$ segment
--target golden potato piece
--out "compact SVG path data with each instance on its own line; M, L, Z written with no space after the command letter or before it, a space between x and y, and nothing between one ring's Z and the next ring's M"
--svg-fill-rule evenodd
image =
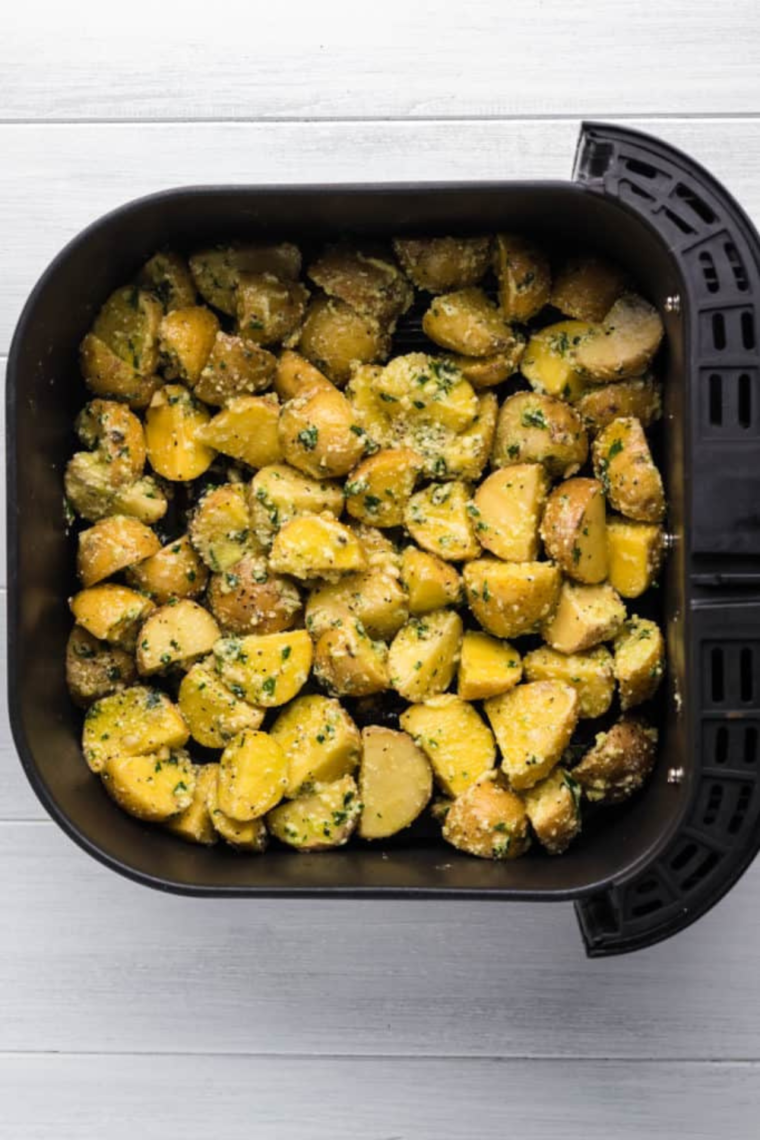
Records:
M344 302L361 315L382 325L393 327L398 317L410 308L413 298L413 291L405 276L388 257L369 255L357 250L335 247L322 254L308 269L308 277L328 295Z
M389 334L374 322L358 313L343 301L319 296L311 301L301 331L297 347L301 354L319 369L335 384L341 387L351 378L352 365L386 360L391 346Z
M353 410L355 422L364 429L366 439L371 441L376 447L387 447L396 442L395 426L390 412L393 408L393 401L384 400L377 389L377 383L384 371L383 366L376 364L366 364L354 368L346 388L346 393Z
M535 391L574 402L583 392L587 383L584 375L576 368L575 355L579 343L592 331L591 326L581 321L563 321L543 328L532 335L520 363L521 372Z
M168 507L167 497L154 478L150 476L144 476L131 484L118 488L110 504L111 511L116 514L129 515L148 525L153 525L166 515Z
M507 320L525 322L537 314L550 301L551 285L551 275L548 260L541 250L529 240L513 234L501 233L495 238L494 267L499 283L499 298L502 311Z
M594 718L604 715L611 705L615 689L615 676L612 656L606 647L599 645L590 650L569 654L561 653L546 646L542 646L527 654L523 660L523 670L526 681L556 680L573 686L578 694L579 704L579 717L584 718Z
M339 627L346 619L346 611L361 623L370 638L390 639L410 616L404 589L394 575L378 568L371 567L367 572L343 576L338 582L319 584L312 590L307 601L305 617L306 627L313 636L319 637L329 629Z
M479 700L502 694L517 685L522 677L522 666L519 652L509 643L499 640L479 631L467 630L463 635L458 675L458 696L465 701Z
M476 415L471 425L462 432L455 435L450 434L433 445L431 438L423 435L415 444L425 460L425 471L429 476L437 478L451 477L474 481L480 479L492 449L498 413L498 403L494 393L483 393L478 398Z
M146 459L146 447L143 427L138 417L123 404L112 400L95 399L86 404L78 416L75 424L78 437L89 450L97 452L106 464L109 482L115 487L134 482L142 475Z
M407 504L404 514L406 528L419 546L446 561L470 560L477 557L481 550L476 527L477 519L467 486L461 482L432 484L411 496Z
M434 298L422 319L423 330L430 339L447 350L470 357L489 357L495 354L513 352L520 341L499 308L490 301L482 289L475 287L465 289Z
M463 593L461 577L455 568L437 556L421 550L414 546L407 546L403 552L401 564L401 581L407 593L409 612L417 616L451 605L456 605L461 602Z
M625 624L614 642L614 672L620 688L621 709L625 711L653 697L663 677L665 666L665 645L662 632L656 622L633 615Z
M219 330L216 335L209 355L194 387L194 395L207 404L221 406L234 397L258 394L269 387L275 372L277 361L271 353L248 340Z
M107 759L101 772L104 786L109 795L123 810L139 819L151 822L162 822L187 809L193 801L197 771L184 750L167 751L138 755L112 756Z
M517 371L525 349L525 338L514 329L514 342L509 350L482 357L469 356L457 354L447 358L477 390L495 386L506 380Z
M286 465L270 465L258 471L251 482L249 502L255 534L261 543L268 545L278 529L296 517L304 515L320 515L327 512L337 517L342 513L344 502L344 493L339 483L322 480L315 480Z
M488 271L491 249L491 239L486 236L474 237L440 237L398 238L393 241L394 251L407 275L418 288L433 293L442 293L477 284Z
M214 650L218 671L222 680L236 696L254 705L266 708L281 706L295 697L307 680L311 668L313 651L311 639L305 629L271 634L224 638L215 643Z
M615 419L597 435L593 445L593 461L595 474L604 488L611 506L625 516L644 522L657 523L663 521L666 505L661 476L653 461L646 437L640 422L633 417Z
M195 786L191 803L180 813L170 818L166 824L167 830L185 841L205 846L211 846L217 842L218 834L213 824L210 807L210 801L217 779L218 764L207 764L194 767Z
M419 432L431 424L437 424L458 434L472 425L478 410L478 400L473 388L450 361L434 358L424 353L411 353L395 357L378 375L375 382L375 390L392 419L410 420L410 424L403 423L404 435L416 425Z
M348 513L360 521L379 527L395 527L403 524L406 505L413 492L415 484L424 464L417 453L407 448L380 450L362 462L352 471L345 485L346 507Z
M454 800L446 814L442 831L443 838L458 849L477 857L498 860L514 859L523 855L530 845L528 819L522 801L512 792L495 780L486 779L469 787Z
M541 464L519 464L495 471L478 488L473 498L477 514L475 518L477 536L482 546L505 561L528 562L537 560L539 549L539 526L549 486L545 470Z
M198 439L223 454L245 463L254 468L259 468L280 462L283 457L278 432L280 409L279 401L273 393L262 396L240 396L229 400L223 410L217 413L198 433Z
M493 558L475 560L464 567L463 575L468 605L476 618L486 631L499 638L511 638L534 632L554 612L560 592L561 575L557 567L547 562L506 563Z
M287 797L292 798L307 791L313 784L336 781L354 772L361 758L361 739L359 731L350 716L337 700L319 695L300 696L280 713L271 730L271 734L284 751L288 762Z
M519 392L504 401L498 416L492 454L492 464L496 467L505 467L520 463L543 463L551 477L565 478L575 473L586 461L588 454L588 439L581 420L576 411L564 402L538 393Z
M342 393L334 388L311 391L285 403L280 413L278 431L282 453L287 463L313 478L319 479L345 476L359 461L365 453L365 437L354 417L351 405Z
M556 768L550 775L525 793L523 799L532 830L543 847L551 854L562 854L581 830L580 788L570 775L562 768Z
M422 618L412 618L397 633L390 647L389 656L390 681L394 689L407 701L420 701L445 691L451 683L457 667L463 630L461 618L455 612L443 609L429 614Z
M136 662L139 674L146 676L177 666L184 668L200 657L209 653L220 636L219 626L205 608L188 599L179 599L159 608L146 620L141 629L138 641Z
M224 572L212 576L208 592L208 605L215 618L226 632L237 634L265 634L287 630L294 625L302 607L300 595L297 588L289 579L270 573L265 559L258 555L248 554Z
M122 360L106 345L92 334L88 334L80 345L80 366L83 378L88 386L97 396L124 400L133 408L142 408L147 407L154 393L163 381L156 373L145 377L135 370L132 365Z
M484 709L495 735L502 759L501 766L513 789L522 790L533 786L548 775L558 762L569 743L578 721L579 709L578 695L574 687L561 682L548 680L523 683L504 694L484 701Z
M105 644L80 625L75 625L69 635L66 651L66 682L72 699L79 707L86 708L95 701L112 693L120 691L133 684L137 676L133 658L121 649Z
M315 646L314 667L315 678L334 696L362 697L385 691L390 687L388 648L383 641L371 639L361 622L346 612L345 617L338 626L327 630L319 637Z
M590 379L601 382L619 380L640 375L649 366L659 347L664 334L662 321L656 309L644 299L629 292L620 297L612 306L602 322L577 348L576 357L578 366Z
M606 537L606 518L603 488L597 480L575 477L565 481L555 488L547 500L541 525L541 535L547 556L558 564L566 575L582 583L595 584L603 581L607 576L608 565Z
M164 749L179 749L187 742L189 732L179 711L167 696L158 690L140 686L135 686L97 700L85 714L82 742L84 757L92 771L99 772L108 758L157 753Z
M636 598L650 588L659 573L664 552L664 538L662 529L659 525L633 521L619 516L608 516L606 534L609 582L623 598Z
M155 608L151 600L129 588L111 583L105 583L80 591L70 601L70 608L79 626L96 638L109 641L129 650L134 649L137 630L142 622Z
M496 760L496 751L493 734L472 706L453 694L443 694L428 698L422 703L410 706L399 718L399 722L428 757L438 784L445 794L456 797L493 768Z
M278 531L273 543L270 558L270 568L277 573L288 574L299 579L324 577L331 578L337 575L367 569L368 562L361 543L351 529L336 520L332 515L325 513L321 515L301 515L289 521Z
M152 294L131 285L116 290L107 300L99 312L91 329L92 334L119 358L142 376L152 376L156 371L158 363L158 332L163 313L162 305Z
M625 620L626 614L625 606L612 586L607 583L595 585L586 585L565 580L562 585L555 611L544 623L541 631L546 643L559 652L570 654L581 652L615 636Z
M409 827L418 817L427 805L432 793L432 772L424 752L416 745L408 734L377 726L369 726L362 731L362 757L359 780L362 809L358 832L361 838L371 840L387 838Z
M280 841L299 850L318 851L344 846L357 827L361 812L361 804L356 783L352 777L346 775L343 779L327 784L318 785L313 791L279 806L268 814L266 821L270 831Z
M246 499L246 490L244 484L228 483L211 489L202 496L190 520L189 534L192 545L206 565L215 572L224 572L240 560L248 552L257 552L261 548L251 531L251 520Z
M621 381L605 385L592 387L585 390L576 403L576 409L590 433L595 435L615 419L629 417L636 417L645 429L658 420L662 413L662 398L661 387L652 377L644 377Z
M168 480L184 482L190 481L202 475L212 463L215 452L203 441L202 432L209 419L209 413L183 386L171 384L165 386L155 393L146 414L146 440L149 460L155 472Z
M589 800L597 802L616 803L626 799L641 787L653 769L656 760L657 730L639 718L625 715L608 732L598 734L594 745L572 771L572 777L579 785Z
M218 806L218 763L206 766L214 770L213 776L209 777L208 794L209 813L215 831L227 843L238 851L245 852L261 853L266 850L268 843L268 833L264 819L258 818L243 822L234 820L224 814Z
M236 302L239 333L244 338L260 346L280 344L299 328L305 314L309 295L308 290L298 281L284 280L270 273L241 273L239 277Z
M229 315L234 315L236 310L237 290L241 273L269 273L286 280L297 280L301 269L301 257L298 248L290 243L281 243L277 245L247 245L239 244L201 250L191 256L189 262L192 275L198 291L208 303Z
M317 368L298 353L286 348L278 357L274 379L274 388L282 403L318 390L332 391L335 387Z
M401 563L399 551L394 541L385 531L354 520L349 520L348 525L363 547L368 560L369 568L395 577L400 573Z
M228 743L221 756L218 775L217 798L218 806L225 816L239 822L246 822L263 816L278 804L283 797L287 783L288 760L280 744L265 731L245 730Z
M76 514L91 522L97 522L113 513L113 505L116 489L113 484L109 465L103 456L94 452L76 452L68 462L64 474L64 488L67 503Z
M155 295L161 303L165 312L194 306L196 299L196 290L188 264L180 255L170 251L162 251L150 258L140 272L138 280L140 286Z
M566 316L589 322L601 322L614 303L624 290L626 281L624 273L612 263L591 255L582 255L569 258L559 270L554 280L551 296L551 304Z
M208 579L208 570L194 550L188 536L184 536L163 547L156 554L128 568L126 575L131 585L148 595L161 605L168 603L174 598L192 598L202 594Z
M246 729L259 729L263 721L264 713L236 696L220 679L214 668L213 661L202 661L192 666L182 679L178 695L179 708L192 736L199 744L209 748L223 748L228 742Z
M165 378L183 381L193 387L199 379L213 348L219 328L218 318L211 310L201 306L173 310L164 316L159 327L159 347Z
M79 534L77 568L80 579L85 587L91 586L156 553L160 548L160 542L154 533L138 520L125 516L109 516Z

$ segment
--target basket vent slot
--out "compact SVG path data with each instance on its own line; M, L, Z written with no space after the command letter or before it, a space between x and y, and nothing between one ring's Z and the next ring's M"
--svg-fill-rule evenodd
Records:
M726 726L721 725L716 729L713 753L714 762L718 765L724 765L728 758L728 751L729 739L728 730Z
M753 314L749 311L744 311L741 315L741 336L743 347L748 350L754 349L756 344Z
M744 439L747 432L757 433L760 428L757 390L760 380L757 371L726 368L711 368L703 371L700 378L701 392L701 430L703 435L714 439L717 435L738 440Z
M752 701L754 693L754 656L751 647L745 646L740 650L740 698L743 703L747 703Z
M750 784L744 784L740 787L734 811L729 821L727 829L732 836L737 834L746 820L750 808L754 787Z
M714 825L719 816L720 810L724 796L724 786L719 783L713 783L709 788L707 802L702 813L702 822L705 826L710 827Z
M720 312L716 312L712 314L712 343L715 350L721 352L725 350L726 346L726 327L724 314Z
M750 427L752 416L751 383L750 376L746 373L741 373L738 378L738 420L741 427L745 429Z
M752 725L747 725L744 730L744 744L743 757L745 765L751 765L756 764L758 748L758 731L756 727Z
M658 171L652 166L638 159L630 158L625 159L625 166L630 172L646 179L653 180L657 178Z
M710 659L710 675L711 697L714 704L722 703L725 697L724 670L724 655L721 646L716 646L711 650Z
M720 283L714 260L709 251L704 250L699 253L699 260L706 287L709 293L714 294L718 292L720 288Z
M673 192L674 196L685 202L698 217L704 222L708 224L715 222L716 216L714 212L708 204L696 194L693 190L682 183L678 183Z
M680 215L666 206L664 212L665 216L676 225L676 226L684 235L691 235L695 233L695 228Z
M726 242L724 246L725 254L732 271L736 287L739 292L746 292L749 286L747 273L736 246L731 242Z
M757 766L760 737L758 730L758 722L733 719L729 721L709 720L704 724L703 732L704 736L705 762L723 770L728 774L733 773L746 775Z
M716 426L721 426L723 421L723 395L722 376L718 373L712 373L709 377L709 424Z
M655 196L636 183L629 180L621 179L620 184L621 190L627 190L631 195L648 202L655 202Z
M697 839L689 836L683 836L676 841L666 862L679 890L683 892L691 891L703 881L714 869L720 861L721 857L720 853Z
M760 660L760 642L713 641L704 643L702 661L704 695L707 705L728 712L732 711L744 713L748 708L760 708L756 670L756 666Z

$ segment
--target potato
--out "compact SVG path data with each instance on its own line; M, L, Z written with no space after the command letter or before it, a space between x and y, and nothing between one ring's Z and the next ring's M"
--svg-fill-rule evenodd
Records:
M348 520L349 528L360 542L364 550L370 568L392 576L399 576L401 567L401 560L400 553L396 544L387 532L354 520Z
M521 655L510 643L496 639L480 631L466 630L463 636L459 666L457 691L460 698L466 701L486 699L506 692L520 682L522 675Z
M445 691L451 683L457 667L463 630L461 618L453 611L442 609L428 614L421 618L411 618L397 633L390 647L389 656L390 681L394 689L407 701L420 701Z
M213 824L210 809L210 797L214 795L218 769L218 764L207 764L194 767L195 785L192 801L185 810L169 819L165 825L169 831L188 842L206 846L214 845L217 841L218 834Z
M493 263L499 283L499 298L502 311L507 320L522 322L527 321L537 314L550 300L551 288L551 275L548 260L541 250L529 240L513 234L502 233L496 236Z
M305 629L273 634L223 638L214 645L214 653L220 677L236 696L252 704L266 708L283 705L296 696L308 678L312 663L313 651L311 639Z
M653 461L646 437L639 421L631 417L615 419L597 435L593 445L594 472L604 488L611 506L622 514L637 521L656 523L663 521L666 506L661 476Z
M200 661L191 667L182 679L178 695L179 708L192 736L199 744L209 748L223 748L228 742L246 729L257 730L264 720L264 713L236 696L220 679L212 661Z
M151 822L161 822L187 809L193 801L196 778L195 769L187 753L182 750L166 751L139 755L111 756L105 762L101 775L106 791L123 810L139 819Z
M513 329L514 343L508 350L481 357L458 355L446 357L476 389L490 388L499 384L506 380L516 372L525 350L525 338L517 331Z
M138 417L123 404L111 400L95 399L86 404L76 420L76 430L79 438L86 447L100 456L107 467L108 480L114 488L132 483L142 475L146 459L146 447L143 427Z
M625 620L626 614L625 607L617 593L608 583L589 585L565 581L560 589L558 602L553 614L544 622L541 632L545 640L553 649L566 654L579 653L615 636Z
M329 296L341 300L362 316L383 325L392 327L400 315L409 309L413 300L413 291L405 276L389 258L377 255L371 256L356 250L334 247L321 255L308 269L310 279Z
M208 571L193 548L188 535L184 536L170 543L148 558L128 568L126 575L131 585L148 595L160 604L165 604L175 598L192 598L202 594L208 579Z
M301 325L310 293L299 281L283 280L270 273L240 273L236 299L236 311L240 336L260 346L283 343Z
M336 781L354 772L359 763L361 755L361 736L352 719L337 700L319 695L300 696L280 713L271 730L271 737L277 741L288 760L286 794L290 799L307 792L313 784Z
M548 479L542 464L519 464L493 472L476 490L473 500L476 511L476 530L479 541L487 549L505 561L528 562L537 560L539 548L539 526L548 490Z
M557 768L545 779L524 793L523 802L533 831L542 846L551 854L562 854L581 830L580 797L580 788L568 773L562 768Z
M161 303L151 294L130 284L113 292L100 310L91 329L92 335L105 345L109 350L141 376L152 376L156 371L158 363L158 332L163 313Z
M519 392L504 401L499 411L491 459L494 467L505 467L520 463L543 463L552 478L565 478L575 473L586 461L588 454L588 440L580 418L575 410L562 401L536 393Z
M436 297L422 318L422 327L425 334L437 344L450 351L470 357L489 357L495 354L513 352L519 341L511 326L497 306L490 301L482 289L474 287Z
M568 654L558 652L546 646L541 646L523 657L523 669L525 678L528 682L554 680L572 685L577 691L579 702L579 717L584 718L594 718L604 715L611 705L615 689L615 676L612 656L606 647L599 645L589 650Z
M191 256L189 262L192 275L197 289L208 303L229 315L234 315L236 310L236 293L241 273L270 273L284 280L297 280L301 267L301 257L298 248L288 242L277 245L234 245L201 250Z
M428 698L422 703L410 706L399 718L401 726L428 757L438 784L445 794L456 797L493 768L496 760L496 750L493 735L472 706L453 694L443 694Z
M133 658L121 649L104 644L80 625L74 625L68 639L66 653L66 680L73 702L84 709L95 701L112 693L120 691L133 684L137 676Z
M320 515L327 512L337 517L343 512L344 494L340 484L324 480L315 480L285 465L269 465L257 472L250 485L249 503L255 533L260 542L268 546L276 531L294 518L304 515Z
M396 576L381 569L371 567L366 572L344 576L338 582L318 584L311 592L307 602L305 616L306 627L313 636L319 637L328 630L339 626L345 620L346 611L361 623L369 637L386 640L394 636L408 618L409 612L405 593Z
M219 328L218 318L211 310L202 306L193 306L174 310L164 316L159 327L159 349L165 377L182 381L192 387L197 383L212 351Z
M455 568L436 556L421 550L414 546L407 546L402 554L401 573L401 581L408 595L409 612L415 615L425 614L449 605L456 605L461 602L463 593L461 578Z
M164 517L168 508L168 500L163 490L152 476L144 476L131 484L118 488L109 505L112 513L132 516L147 525L154 524Z
M458 433L472 425L478 410L478 400L473 388L449 361L434 358L424 353L411 353L393 358L376 378L375 389L391 417L407 419L418 425L418 430L424 430L425 425L438 424Z
M364 454L365 444L364 434L355 421L350 403L342 393L333 387L333 391L320 389L288 401L280 412L278 431L281 450L286 462L311 477L318 479L344 476L357 464Z
M476 237L444 237L398 238L393 241L394 251L407 275L418 288L433 293L441 293L477 284L488 270L491 250L491 239L486 236Z
M356 783L349 775L332 783L317 785L313 791L276 808L267 815L266 821L270 831L280 841L299 850L310 851L325 850L345 845L357 826L361 812L361 804Z
M270 558L270 568L277 573L288 574L299 579L323 577L332 579L337 575L366 569L368 564L366 555L359 540L351 530L326 512L320 515L301 515L289 521L278 531L273 543Z
M522 790L531 787L549 775L567 747L577 724L579 709L578 694L573 686L557 681L524 682L504 694L485 700L484 709L495 735L502 759L501 767L514 790Z
M495 780L486 779L469 787L453 801L444 820L442 834L444 839L458 849L477 857L498 860L514 859L523 855L530 845L528 819L522 801L512 792Z
M463 572L467 601L472 613L487 632L499 638L510 638L534 632L554 612L560 592L561 575L557 567L547 562L503 563L491 557L468 563Z
M425 443L431 443L430 436L423 435L417 445L425 462L425 470L428 475L438 478L452 477L475 481L480 478L491 453L497 421L498 405L495 393L484 393L478 397L477 413L471 425L462 432L441 440L434 446L425 447Z
M608 578L610 583L623 598L636 598L652 586L659 572L664 552L664 539L662 529L659 525L633 521L619 516L607 516L606 538L608 561Z
M468 487L462 481L442 484L432 484L409 498L404 514L405 525L412 537L422 548L446 561L470 560L477 557L481 550Z
M340 625L325 631L319 638L315 646L314 667L315 678L334 696L362 697L385 691L390 687L388 649L383 641L371 639L362 624L347 612Z
M136 662L139 673L144 676L163 671L174 666L187 667L196 659L208 653L220 636L219 626L207 610L189 599L174 600L153 612L142 626L138 641Z
M270 352L241 337L219 331L216 335L213 346L194 389L194 395L207 404L219 406L236 397L260 393L269 387L275 371L276 359Z
M572 776L591 802L617 803L629 797L641 787L653 769L656 760L657 730L639 718L631 716L623 716L609 731L598 734L594 745L572 771Z
M146 440L149 460L156 473L170 480L185 482L193 480L203 474L213 462L215 452L203 440L202 431L209 420L209 413L183 386L171 384L163 387L154 395L146 414Z
M535 391L574 402L583 392L587 383L584 374L577 369L575 362L576 349L583 339L591 333L591 326L581 321L564 321L545 327L532 335L520 363L521 372Z
M612 263L590 255L581 255L568 259L555 276L551 296L551 304L565 315L587 322L601 322L625 288L626 278L622 271Z
M96 523L79 534L77 564L78 574L84 586L89 587L152 555L160 549L160 542L154 533L138 520L125 516L111 516Z
M298 590L290 580L270 573L265 559L258 555L248 554L226 571L212 575L207 599L210 610L224 631L236 634L265 634L283 631L293 627L301 610L301 599Z
M112 482L110 468L101 454L90 452L76 452L68 462L64 474L64 489L67 503L76 514L91 522L97 522L112 513L112 506L116 490Z
M108 758L157 753L164 749L179 749L186 743L189 733L180 712L167 696L158 690L140 686L134 686L97 700L85 714L82 742L84 757L92 771L99 772Z
M604 319L578 347L576 353L577 366L593 381L612 381L638 376L648 367L656 353L664 334L662 321L656 309L640 296L629 293L620 297L609 310Z
M547 500L541 525L541 535L547 556L559 565L566 575L582 583L593 584L601 582L607 577L608 561L607 556L605 500L602 485L594 479L577 477L566 480L554 489Z
M246 490L244 484L228 483L211 489L201 497L190 520L189 536L193 546L206 565L215 572L223 572L229 569L250 551L256 552L262 549L251 531L251 520L246 499Z
M386 360L391 347L390 336L374 322L364 317L340 300L318 297L311 301L301 331L297 346L300 353L338 386L343 387L351 375L352 365Z
M218 806L225 816L239 822L246 822L263 816L282 800L287 784L288 761L282 747L271 735L261 731L245 730L228 743L221 756L218 775L217 796Z
M297 352L286 348L278 357L274 379L274 387L278 396L283 403L295 398L306 395L318 390L333 391L335 386L313 365Z
M80 366L82 375L87 385L97 396L124 400L133 408L147 408L154 393L163 381L158 374L142 375L129 363L123 360L95 335L87 334L80 345Z
M620 688L621 709L625 711L653 697L661 682L665 666L665 644L661 630L655 622L633 615L625 624L614 641L614 672Z
M355 422L364 429L366 439L370 440L378 447L387 447L395 442L395 427L389 411L393 406L393 401L384 399L377 390L377 381L384 373L381 365L366 364L354 368L346 388L346 395L352 407Z
M198 433L198 439L223 454L257 468L281 462L283 457L278 432L280 405L274 393L261 396L241 396L230 399L222 411L218 412Z
M580 396L575 406L589 432L594 436L615 419L623 417L636 417L645 429L659 419L662 413L662 395L660 385L651 377L646 376L589 388Z
M164 251L156 254L143 266L138 278L139 285L156 296L161 303L165 312L194 306L196 299L196 290L189 267L184 259L174 252Z
M213 776L209 777L208 798L209 812L214 829L229 845L240 851L260 853L264 852L268 844L268 834L264 819L258 818L244 822L236 821L225 815L218 806L218 763L206 766L214 770Z
M408 827L415 821L427 805L432 793L432 772L424 752L416 745L408 734L378 726L369 726L362 731L362 758L359 779L359 788L362 804L358 833L362 839L372 840L388 838Z
M380 451L361 462L352 472L345 485L346 507L349 514L363 522L380 527L395 527L403 524L406 505L413 492L415 484L423 466L420 456L409 448L401 448Z
M126 587L107 582L81 591L70 600L70 607L77 623L95 638L112 642L126 649L134 649L137 631L142 622L155 608L150 599Z

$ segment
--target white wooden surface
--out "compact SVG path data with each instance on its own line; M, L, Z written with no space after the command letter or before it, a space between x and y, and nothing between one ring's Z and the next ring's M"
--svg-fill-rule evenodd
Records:
M678 939L628 958L596 963L584 960L571 908L519 905L186 900L158 895L117 878L79 852L47 819L20 774L3 709L0 727L0 1140L184 1137L364 1138L371 1140L479 1137L495 1132L573 1140L664 1138L754 1140L760 1106L760 868L753 868L723 903ZM0 250L0 358L5 356L22 301L50 257L88 220L127 199L166 186L196 182L386 181L568 176L580 116L623 119L686 148L723 179L760 223L760 22L756 0L643 0L628 6L597 0L472 0L464 7L431 0L386 0L382 5L295 2L279 6L133 3L126 7L27 0L0 20Z

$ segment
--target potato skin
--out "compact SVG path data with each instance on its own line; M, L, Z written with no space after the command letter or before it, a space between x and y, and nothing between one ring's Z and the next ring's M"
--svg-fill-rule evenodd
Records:
M364 697L385 691L390 687L388 649L384 642L370 639L361 623L348 613L339 627L328 629L320 636L315 646L314 673L317 680L334 696Z
M603 488L597 480L576 477L566 480L548 496L541 525L541 534L547 556L559 565L565 574L578 581L591 584L602 582L607 577L608 563L607 556L605 504Z
M228 483L216 487L206 492L200 499L190 519L189 528L190 541L198 555L212 571L221 572L229 569L248 552L262 549L251 533L251 519L248 508L245 485L237 483Z
M639 421L632 417L615 419L599 433L593 444L593 461L595 474L606 491L611 506L622 514L637 521L659 523L664 518L666 506L661 476L653 461L646 437Z
M548 777L524 793L523 800L532 829L541 845L552 855L562 854L581 830L580 797L580 787L564 769L556 768Z
M79 591L68 603L78 624L94 637L111 642L130 652L134 650L137 632L140 625L155 608L151 600L136 591L114 583L104 583Z
M355 420L350 403L342 393L334 388L314 390L287 402L281 409L278 428L280 445L286 462L312 478L321 479L345 476L363 458L365 447L364 434Z
M498 860L514 859L523 855L530 845L528 818L520 798L496 781L487 779L471 786L454 800L446 814L442 830L443 838L458 849L477 857Z
M423 330L428 337L444 349L470 357L489 357L495 354L512 352L520 341L511 326L497 307L491 303L482 289L472 287L443 295L434 299L422 319Z
M502 312L507 320L525 322L537 314L549 302L551 289L551 273L547 258L534 243L517 235L502 233L495 238L494 267L499 283L499 296Z
M245 339L261 346L269 346L281 343L298 329L304 317L309 296L308 290L299 282L284 280L271 273L260 273L256 274L240 273L237 290L237 316L240 335Z
M426 756L407 733L378 726L369 726L362 731L362 758L359 777L359 787L362 809L358 832L361 838L371 840L387 838L410 826L428 804L432 793L432 772Z
M626 612L624 605L614 589L607 583L587 585L566 580L562 583L556 607L552 615L544 621L541 631L545 641L551 648L566 654L581 652L615 636L625 620Z
M587 797L594 802L617 803L626 799L639 790L653 769L656 759L657 730L638 717L625 715L608 732L598 734L594 745L572 771L572 777L580 786Z
M409 278L420 289L433 293L441 293L477 284L488 271L491 247L491 237L482 236L469 238L443 237L398 238L393 241L394 251Z
M161 251L148 260L140 272L138 280L140 286L155 295L162 305L165 312L193 306L196 300L196 292L189 266L181 256L172 251Z
M164 376L170 380L178 379L193 387L199 379L214 345L220 322L212 311L202 306L193 306L174 310L163 317L159 330L159 347Z
M206 602L223 631L236 634L264 634L288 630L295 624L302 608L301 598L297 588L289 579L269 573L266 559L254 554L245 556L226 571L212 575Z
M318 297L310 303L301 331L297 346L300 353L320 370L337 386L343 387L349 379L353 365L386 360L390 350L390 338L387 332L340 300Z
M248 500L254 532L258 541L266 547L270 544L277 530L296 517L303 515L320 515L326 512L337 518L342 513L344 502L344 492L340 483L326 480L316 480L284 464L273 464L260 469L251 482Z
M352 777L347 776L330 784L318 784L313 791L276 808L267 815L266 820L271 833L280 841L299 850L314 852L344 846L358 825L361 809L357 785Z
M406 594L395 573L390 568L372 565L364 572L344 576L336 582L319 584L312 589L306 604L305 619L306 628L317 639L329 629L337 627L346 620L347 615L359 621L369 637L385 640L392 638L409 616Z
M269 273L286 280L294 280L298 278L301 268L301 256L297 246L284 242L277 245L236 244L199 250L190 257L189 264L195 285L202 297L215 308L229 315L234 315L236 310L237 290L242 273Z
M615 419L629 417L637 418L645 429L660 418L662 413L662 394L660 385L653 379L647 376L589 388L582 393L575 406L590 434L596 435Z
M591 255L580 255L568 259L560 268L554 279L551 296L551 304L565 315L582 321L601 322L624 290L626 282L625 274L614 264Z
M655 622L633 615L626 623L614 641L614 661L615 675L619 685L621 709L625 711L640 704L654 696L663 677L665 665L665 644L662 632Z
M198 658L209 653L220 636L220 630L215 620L203 607L188 599L180 599L161 607L153 612L141 628L138 640L136 661L139 674L146 676L174 666L186 667Z
M476 509L475 526L478 539L485 549L506 561L536 561L539 551L539 527L549 486L545 470L541 464L519 464L495 471L479 485L472 499Z
M271 353L250 341L219 330L216 335L213 345L198 379L193 388L194 395L205 403L216 406L223 406L228 400L239 396L260 394L269 387L275 373L276 359Z
M457 354L447 358L477 390L486 389L497 385L506 380L517 371L525 350L525 338L514 330L514 343L508 350L481 357Z
M580 369L593 381L602 382L620 380L641 375L650 364L661 342L665 330L657 309L636 294L623 294L613 305L593 335L588 337L578 346L576 357Z
M505 400L499 411L491 459L493 467L505 467L519 463L543 463L551 477L565 478L575 473L586 461L588 454L588 441L585 429L576 411L564 402L538 393L519 392Z
M394 527L402 525L406 505L413 492L416 481L423 468L423 461L416 452L408 448L381 450L362 461L351 473L345 485L347 512L361 522L380 527Z
M92 586L103 580L156 553L160 548L160 542L154 533L138 520L125 516L109 516L79 534L77 565L79 577L85 587Z
M254 468L258 468L281 462L283 457L278 434L280 407L277 397L270 393L262 396L239 396L228 400L224 408L198 430L195 437L203 444Z
M143 427L140 419L123 404L111 400L93 399L83 408L76 420L76 431L83 444L101 457L107 466L108 480L115 487L131 483L142 475L147 455Z
M121 757L179 749L187 742L189 732L179 710L165 694L155 689L137 685L109 695L94 702L87 711L84 721L82 743L85 760L92 771L99 772L111 757Z
M294 350L286 349L278 356L274 378L274 388L282 404L292 399L306 395L317 390L332 391L335 386L315 366Z
M208 579L208 570L193 548L188 535L184 536L170 543L145 560L129 567L126 572L126 576L131 585L149 595L159 604L166 604L173 598L195 598L204 592Z
M588 382L576 366L576 350L581 341L592 332L592 327L581 321L564 321L542 328L531 336L520 363L521 372L535 391L574 402L583 392Z
M96 700L123 689L133 684L136 678L134 659L123 650L104 643L76 624L69 635L66 652L66 682L73 701L81 708L86 708Z
M109 795L127 813L147 822L162 822L187 809L191 804L195 790L196 770L187 753L182 750L166 751L158 753L109 757L101 773L104 786Z
M561 576L557 567L547 562L506 563L493 558L475 560L464 567L463 575L468 605L483 629L499 638L510 638L536 632L542 622L552 615L556 607L560 590Z
M156 371L158 363L158 332L163 313L162 305L152 294L131 285L118 289L110 295L100 310L92 327L92 335L96 338L121 360L126 363L138 374L143 377L152 376Z
M308 277L329 296L341 300L362 316L383 325L393 327L398 317L408 310L413 300L413 291L405 276L389 258L379 255L369 255L358 250L334 247L321 255L308 269Z

